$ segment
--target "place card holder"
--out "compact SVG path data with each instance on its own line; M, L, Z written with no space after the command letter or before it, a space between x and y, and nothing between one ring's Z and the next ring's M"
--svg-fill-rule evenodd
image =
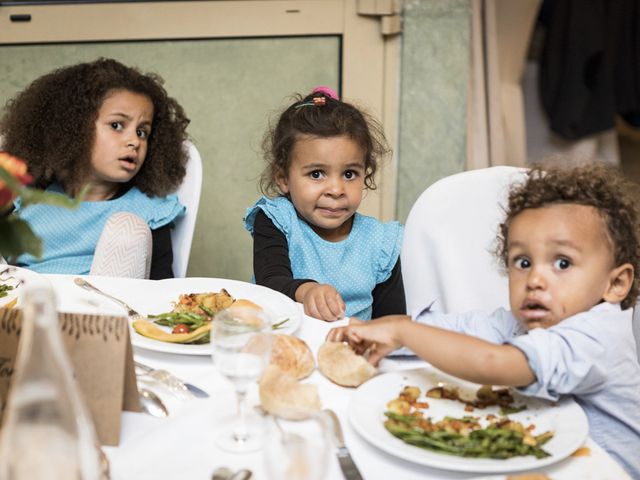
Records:
M65 345L74 370L74 377L77 381L93 419L97 435L103 445L118 445L120 438L122 410L141 412L133 360L133 353L129 333L128 320L124 317L91 315L70 313L59 313L60 328ZM0 309L0 395L2 408L5 407L16 355L21 328L22 311L18 309Z

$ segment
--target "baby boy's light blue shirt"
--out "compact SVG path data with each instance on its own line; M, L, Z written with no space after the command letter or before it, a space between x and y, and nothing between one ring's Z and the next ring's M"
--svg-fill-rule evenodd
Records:
M602 303L585 312L573 316L547 329L537 328L527 332L509 311L500 308L492 313L474 312L463 314L446 314L425 310L415 316L416 321L478 337L496 344L510 343L523 351L537 379L533 384L517 390L523 394L556 401L562 395L571 395L584 409L588 417L591 437L610 454L617 459L632 477L640 480L640 365L637 359L637 349L632 330L632 309L622 310L618 304Z

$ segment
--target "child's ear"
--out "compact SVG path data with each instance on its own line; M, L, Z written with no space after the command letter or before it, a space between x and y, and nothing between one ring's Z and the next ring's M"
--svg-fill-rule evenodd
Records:
M275 178L276 184L283 194L285 194L289 193L288 182L286 174L281 170L276 174Z
M608 283L607 288L603 296L604 300L610 303L619 303L626 297L633 283L634 277L634 269L632 265L628 263L622 265L611 270Z

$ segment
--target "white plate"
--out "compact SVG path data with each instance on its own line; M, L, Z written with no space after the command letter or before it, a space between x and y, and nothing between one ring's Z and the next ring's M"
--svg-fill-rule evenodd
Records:
M351 399L349 407L349 418L354 428L363 438L387 453L406 460L428 466L448 470L483 473L494 472L509 472L539 468L562 460L583 445L588 433L588 420L582 408L569 397L554 405L549 402L521 396L514 392L517 405L527 403L527 410L508 416L526 425L534 424L536 435L551 430L555 435L543 448L550 453L549 457L538 459L532 456L510 458L505 460L456 457L427 450L407 444L387 431L384 426L386 403L397 397L404 386L413 385L421 389L421 399L427 390L443 382L450 386L457 386L463 395L473 396L480 386L445 374L431 367L384 374L373 378L358 388ZM428 398L429 407L424 414L439 420L447 415L457 417L472 415L484 417L489 413L497 414L498 408L475 409L472 413L464 412L464 404L456 401Z
M14 286L14 289L8 292L7 296L0 298L0 308L17 298L17 302L15 307L22 307L22 295L26 285L32 285L38 282L48 286L49 282L44 277L39 274L27 269L8 265L0 265L0 284L6 284Z
M135 303L122 299L136 309L140 314L158 314L171 311L173 307L173 302L177 301L181 294L208 292L217 292L224 288L235 298L241 298L248 299L274 314L274 323L289 319L276 333L292 334L299 328L301 321L301 313L295 302L281 293L265 287L249 283L234 280L211 278L176 278L155 282L149 290L144 292L136 292L136 298ZM137 347L161 352L190 355L211 355L211 344L176 344L154 340L143 336L131 329L132 344Z

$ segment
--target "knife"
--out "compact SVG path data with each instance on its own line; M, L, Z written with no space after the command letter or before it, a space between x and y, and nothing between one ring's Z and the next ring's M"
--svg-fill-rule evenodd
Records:
M185 382L174 375L162 370L159 370L146 365L139 362L135 361L135 366L140 369L147 374L151 375L155 372L161 372L168 375L173 378L171 380L177 382L182 385L188 390L195 396L201 398L208 398L210 394L192 384Z
M339 420L335 412L329 409L324 410L332 421L335 441L337 446L337 453L336 455L342 471L346 480L363 480L361 475L345 444Z

